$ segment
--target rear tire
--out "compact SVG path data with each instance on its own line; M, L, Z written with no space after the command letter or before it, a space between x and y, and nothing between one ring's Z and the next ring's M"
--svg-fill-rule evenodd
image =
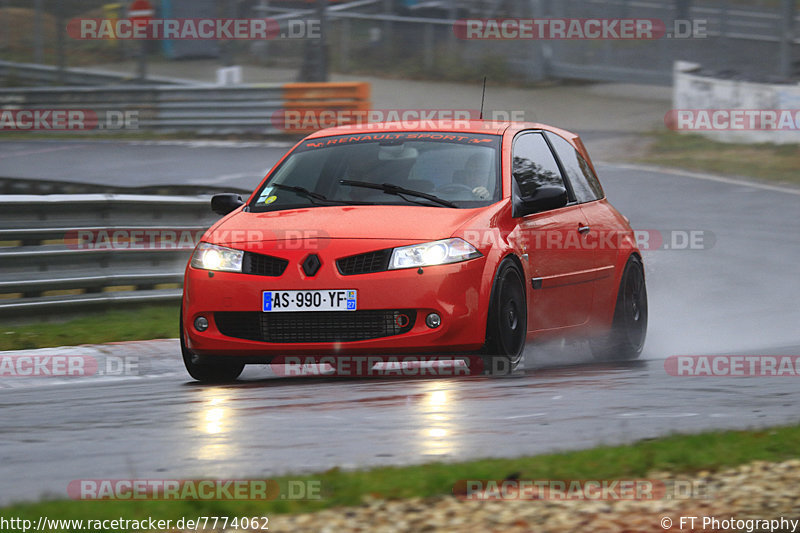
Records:
M616 302L612 328L606 337L591 340L590 344L593 356L598 360L616 361L636 359L640 356L645 342L648 319L647 295L642 260L633 254L626 264L621 281Z
M180 343L184 364L189 375L197 381L208 383L222 383L235 381L243 371L245 365L243 363L211 362L203 362L201 358L189 350L186 345L181 310L180 327Z
M511 260L505 259L499 268L493 285L487 322L487 336L483 355L484 373L492 375L503 375L512 373L519 365L522 359L527 333L527 306L523 277L518 267Z

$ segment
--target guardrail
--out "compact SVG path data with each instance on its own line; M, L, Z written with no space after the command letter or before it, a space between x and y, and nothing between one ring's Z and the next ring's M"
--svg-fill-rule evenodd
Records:
M220 217L211 212L208 197L121 195L90 194L86 195L17 195L0 197L0 317L26 313L65 314L80 307L179 300L184 270L195 244L205 230Z
M16 83L33 84L59 84L91 86L110 84L130 83L136 80L134 75L94 69L76 68L65 68L61 72L57 66L38 64L13 62L0 60L0 79L13 79ZM169 77L149 75L145 82L151 84L200 85L197 81Z
M253 191L231 186L220 186L209 184L171 184L140 186L133 187L103 183L97 184L69 181L50 180L0 176L0 195L17 195L21 194L34 195L94 194L162 195L185 196L211 195L224 192L235 192L247 196Z
M290 109L318 109L360 111L369 109L370 84L363 82L341 82L337 83L296 83L261 85L215 86L164 86L160 85L92 87L33 87L0 89L0 110L28 110L77 109L94 111L98 117L98 130L115 121L109 116L119 117L121 113L134 113L136 122L134 126L128 125L124 128L170 131L193 131L201 133L228 133L245 132L266 134L304 133L319 128L311 127L293 127L284 123L282 111Z

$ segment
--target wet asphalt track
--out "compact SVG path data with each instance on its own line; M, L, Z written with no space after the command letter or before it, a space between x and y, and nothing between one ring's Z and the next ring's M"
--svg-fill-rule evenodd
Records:
M649 251L644 254L650 302L650 334L641 361L618 364L590 364L585 345L568 344L528 350L525 373L509 378L470 377L443 379L274 379L265 367L249 367L238 385L204 386L190 382L181 367L176 340L92 348L49 349L46 353L94 354L101 362L106 357L138 357L139 376L85 378L77 380L6 378L0 382L0 503L35 498L47 493L64 498L68 481L85 478L174 478L268 476L289 471L457 460L489 456L512 456L649 438L674 432L691 432L714 428L748 428L799 421L800 378L681 378L666 375L663 359L674 354L800 354L800 288L797 265L800 260L800 195L795 191L704 179L604 164L598 168L610 199L630 218L635 229L702 230L714 238L710 249ZM0 176L4 172L9 143L0 146ZM229 148L230 158L242 161L240 149Z
M0 178L40 179L80 183L134 187L183 184L226 186L248 190L254 189L272 166L294 143L287 141L228 142L224 141L118 141L44 140L38 141L15 140L0 142Z

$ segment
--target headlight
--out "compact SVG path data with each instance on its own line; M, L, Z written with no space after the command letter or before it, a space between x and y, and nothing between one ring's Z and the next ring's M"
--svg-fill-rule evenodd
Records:
M201 242L195 249L191 262L191 266L195 268L209 270L219 271L242 272L243 251L236 250L203 242Z
M467 242L459 238L453 238L397 248L393 251L388 269L399 269L438 265L461 262L483 255Z

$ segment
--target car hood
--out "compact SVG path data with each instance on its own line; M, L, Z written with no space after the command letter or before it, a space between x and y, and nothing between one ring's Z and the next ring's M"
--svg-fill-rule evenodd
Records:
M407 240L412 241L436 240L449 237L460 227L479 215L487 208L467 209L456 209L416 206L326 206L257 213L237 211L209 231L204 240L223 245L247 242L310 238Z

